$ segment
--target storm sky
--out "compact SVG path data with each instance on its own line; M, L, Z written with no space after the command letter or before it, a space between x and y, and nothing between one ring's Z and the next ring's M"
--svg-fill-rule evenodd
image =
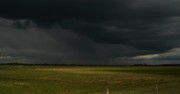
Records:
M35 63L42 64L40 63L61 64L104 64L113 65L145 63L150 64L180 64L180 0L1 0L0 3L0 63L14 62L29 63Z

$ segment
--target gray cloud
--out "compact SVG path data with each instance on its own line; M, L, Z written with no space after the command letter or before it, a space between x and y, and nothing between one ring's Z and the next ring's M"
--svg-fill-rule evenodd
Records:
M131 56L135 55L148 53L148 51L142 50L137 49L132 47L121 44L117 44L99 43L95 42L89 38L88 37L79 35L79 34L67 29L63 29L58 25L48 29L41 28L36 25L31 21L33 25L26 26L26 28L18 27L14 26L14 23L26 21L27 20L10 20L1 18L2 20L0 21L2 25L0 28L0 47L1 51L0 52L2 57L12 57L8 59L1 59L1 62L16 62L37 63L70 63L68 64L74 63L78 63L78 64L83 62L91 64L96 64L99 61L103 62L110 59L111 60L114 58L121 56ZM90 61L92 61L97 62L95 63L90 63Z
M142 63L151 64L179 64L180 56L180 48L174 48L164 53L155 54L151 54L141 55L130 57L120 57L115 60L123 61L130 62L132 63L130 64L144 64Z

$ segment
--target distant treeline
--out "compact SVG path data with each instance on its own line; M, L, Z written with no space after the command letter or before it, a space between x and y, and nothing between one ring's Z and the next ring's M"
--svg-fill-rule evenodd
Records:
M39 64L34 64L30 63L32 64L28 63L24 63L15 62L11 63L0 63L0 65L17 65L30 66L180 66L180 64L160 64L156 65L144 64L140 64L126 65L90 65L76 64L51 64L47 63Z
M34 63L36 64L28 63L22 63L17 62L13 63L1 63L0 65L18 65L31 66L75 66L75 64L50 64L46 63L40 64ZM79 66L81 65L76 65Z
M154 65L146 64L134 64L129 66L180 66L180 64L158 64Z

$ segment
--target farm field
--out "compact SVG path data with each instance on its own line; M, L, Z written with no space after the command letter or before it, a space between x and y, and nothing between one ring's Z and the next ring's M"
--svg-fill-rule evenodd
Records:
M149 66L9 66L3 65L5 66L0 66L0 94L105 94L106 89L109 89L110 94L156 94L158 90L158 94L180 94L180 67L171 67Z

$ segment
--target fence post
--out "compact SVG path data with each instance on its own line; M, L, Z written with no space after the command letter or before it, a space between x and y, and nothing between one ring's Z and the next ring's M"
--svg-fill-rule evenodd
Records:
M107 87L105 94L110 94L109 89Z
M157 94L158 94L158 87L157 83L155 87L156 93Z

